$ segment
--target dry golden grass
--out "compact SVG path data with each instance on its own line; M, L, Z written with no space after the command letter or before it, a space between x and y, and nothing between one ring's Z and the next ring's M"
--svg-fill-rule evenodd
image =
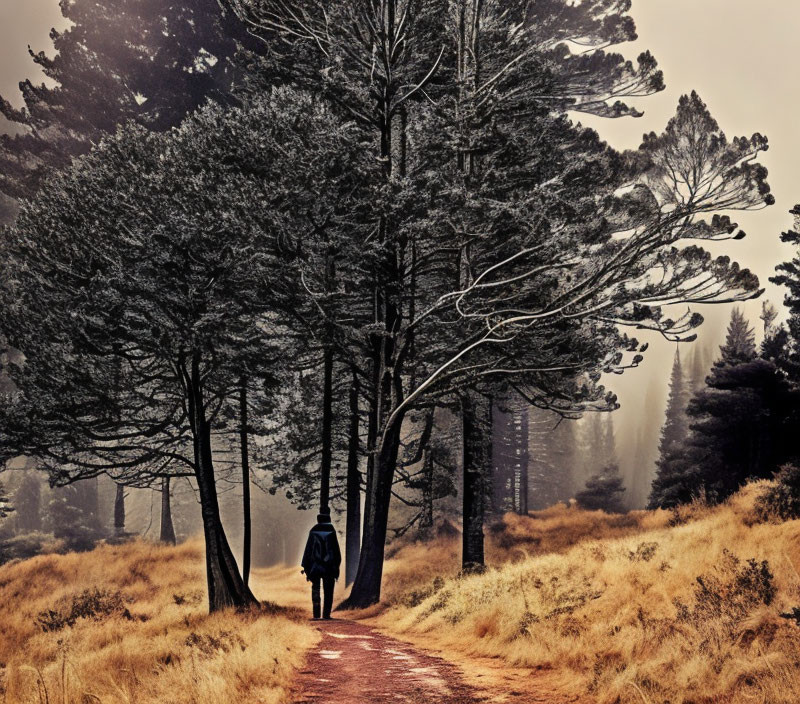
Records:
M26 561L0 567L0 690L6 703L120 704L168 702L175 704L254 702L276 703L285 700L294 671L302 664L304 653L319 637L294 611L239 614L232 612L208 615L207 611L202 544L194 541L175 548L136 542L118 546L102 546L90 553L40 556ZM251 581L255 593L263 599L265 572L256 570ZM78 611L85 616L72 619Z
M458 576L459 539L450 537L401 547L386 565L384 608L371 611L377 626L395 634L463 657L498 657L509 665L556 673L564 691L591 695L598 703L679 704L764 702L771 704L798 702L800 687L800 627L779 615L800 604L800 521L758 525L751 520L754 498L764 483L751 485L720 508L688 507L676 515L662 511L610 516L561 507L527 518L507 517L505 531L488 531L487 560L492 567L482 575ZM766 559L772 579L762 569Z
M555 703L563 693L604 704L693 704L762 702L770 704L797 702L800 689L800 626L780 615L800 604L800 521L764 524L752 521L754 499L765 483L751 485L721 507L690 506L677 513L637 511L621 517L558 507L524 517L510 516L487 530L487 573L469 576L459 575L460 537L447 532L429 543L396 542L385 570L383 605L362 614L384 630L458 659L468 672L494 658L496 680ZM296 566L254 571L252 585L258 597L290 607L288 612L206 615L202 544L195 542L172 548L138 542L120 546L103 546L91 553L43 556L0 568L0 690L6 703L208 703L285 701L293 674L319 635L305 623L310 589Z

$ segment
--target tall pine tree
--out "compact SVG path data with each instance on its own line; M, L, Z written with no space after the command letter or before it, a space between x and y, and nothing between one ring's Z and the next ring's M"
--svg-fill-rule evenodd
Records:
M674 476L679 475L683 472L683 456L686 442L689 432L689 426L686 411L689 399L689 388L684 373L680 356L680 351L676 349L669 385L669 391L664 424L662 428L659 446L659 455L656 465L656 477L652 489L652 497L659 495L663 491L662 487L672 484Z

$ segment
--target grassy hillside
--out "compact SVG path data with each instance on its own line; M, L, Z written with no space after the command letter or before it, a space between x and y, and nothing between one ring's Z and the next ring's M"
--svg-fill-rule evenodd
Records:
M0 693L7 704L59 702L115 704L119 703L222 704L245 702L283 702L295 669L300 666L306 649L315 643L317 635L297 612L281 610L255 615L229 613L210 616L206 613L203 547L195 541L175 548L137 542L119 546L103 546L90 553L42 556L0 568ZM257 596L263 596L263 574L256 571L252 585Z
M375 622L387 631L467 657L492 656L511 665L556 673L565 693L590 694L597 702L680 703L723 702L796 702L800 688L800 626L780 615L800 604L800 520L779 524L753 524L751 504L763 485L751 485L725 505L714 509L694 506L675 514L662 511L613 516L561 507L523 517L509 516L500 530L491 531L487 559L494 566L481 576L458 576L458 538L441 538L432 545L407 545L399 549L387 566L385 600Z
M621 517L558 507L524 517L510 515L487 529L488 570L483 575L459 575L460 538L450 527L431 543L395 542L389 550L382 605L360 615L392 634L441 651L462 664L468 675L489 661L514 683L513 701L572 701L628 704L795 703L800 686L800 625L782 616L800 604L800 522L756 523L751 508L764 483L750 486L719 508L692 506L677 512L634 512ZM307 622L309 589L297 566L256 570L252 583L257 596L288 606L257 615L206 615L202 549L198 542L171 548L137 542L121 546L103 546L90 553L42 556L0 568L0 691L4 702L202 703L283 702L305 652L319 637Z

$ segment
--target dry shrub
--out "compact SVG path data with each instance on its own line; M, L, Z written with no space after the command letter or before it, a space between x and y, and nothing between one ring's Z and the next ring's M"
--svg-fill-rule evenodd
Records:
M230 611L209 615L207 611L203 551L199 541L172 547L136 542L123 545L102 546L89 553L42 556L0 567L0 694L3 701L12 704L51 702L102 702L108 704L169 702L173 704L225 704L246 701L274 703L284 701L296 669L301 665L305 650L314 643L318 635L292 611L272 606L257 612L238 613ZM264 595L266 571L255 570L252 579L255 594Z
M756 499L754 513L757 520L764 521L774 520L779 521L790 520L800 518L800 467L792 465L785 465L775 476L775 481L766 483L762 492Z
M85 590L80 593L67 598L62 598L53 609L48 609L40 613L36 618L36 622L44 632L61 630L67 626L73 627L79 619L87 619L100 620L119 613L128 620L132 620L132 616L125 606L125 600L121 592L102 590L95 588Z
M487 560L493 566L483 575L468 576L458 573L458 540L404 546L385 567L388 610L375 619L378 625L397 634L424 636L424 642L462 656L502 657L509 665L564 672L565 691L590 694L601 704L654 702L675 704L769 702L773 704L796 702L800 684L800 627L793 615L800 600L800 530L795 522L760 524L749 520L764 483L746 487L722 506L710 507L700 501L682 511L679 521L668 511L637 511L622 517L558 507L526 517L506 516L501 527L488 531Z

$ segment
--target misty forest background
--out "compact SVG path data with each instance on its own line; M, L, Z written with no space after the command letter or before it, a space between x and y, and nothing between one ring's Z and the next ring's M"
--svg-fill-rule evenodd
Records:
M56 539L69 550L137 535L175 542L205 531L212 607L247 602L248 566L296 561L316 508L330 504L347 546L347 582L356 581L352 606L377 600L386 535L426 537L464 525L465 568L483 563L482 528L495 516L569 502L610 512L724 500L751 478L768 478L795 459L800 391L797 262L780 265L775 279L788 303L764 302L758 319L731 305L761 296L758 277L734 261L742 233L732 216L775 204L760 157L769 145L764 137L727 138L697 93L682 96L674 118L636 150L616 151L578 120L623 119L636 132L640 104L664 89L664 77L649 51L632 61L610 50L637 37L627 2L521 2L404 0L293 3L201 0L185 8L166 2L61 2L68 29L51 33L56 52L30 52L49 83L21 82L24 107L0 100L9 133L0 137L3 377L0 561L34 554ZM614 384L622 372L636 378L637 417L620 423ZM647 364L648 347L670 342L671 364ZM709 332L696 337L710 304L726 304ZM800 235L791 229L782 239L796 245ZM772 243L778 233L750 232Z

